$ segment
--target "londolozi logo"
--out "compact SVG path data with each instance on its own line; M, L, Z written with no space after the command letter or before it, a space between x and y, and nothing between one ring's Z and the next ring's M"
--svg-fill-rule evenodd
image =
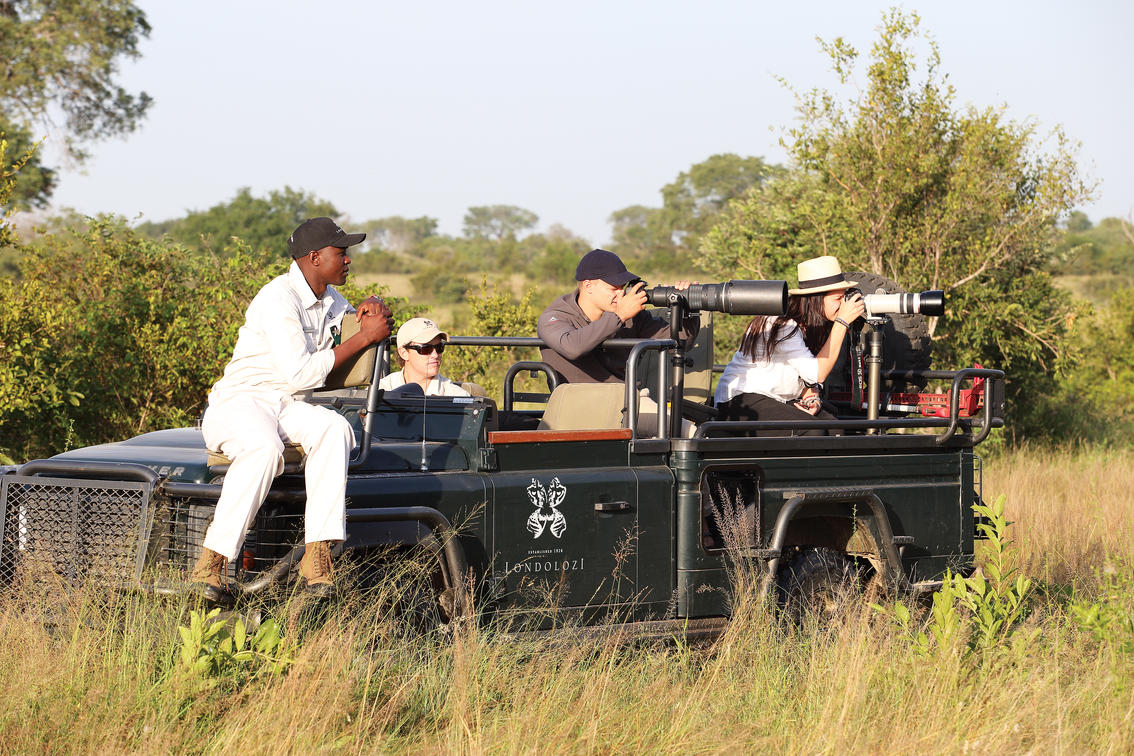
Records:
M536 511L527 518L526 529L533 534L533 539L538 539L545 531L549 531L555 538L560 538L565 530L567 525L565 515L557 509L564 501L567 490L556 476L545 488L533 477L531 484L526 489L532 505L536 507Z

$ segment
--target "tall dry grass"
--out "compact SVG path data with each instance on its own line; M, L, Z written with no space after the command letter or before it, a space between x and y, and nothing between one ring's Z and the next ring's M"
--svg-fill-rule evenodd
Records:
M40 604L12 595L0 600L0 679L5 693L0 711L0 750L6 752L411 753L727 753L772 752L1127 753L1134 749L1134 648L1080 629L1067 610L1075 589L1091 593L1100 579L1090 567L1107 559L1130 566L1131 545L1122 536L1132 522L1121 486L1080 483L1092 474L1134 477L1133 456L1031 452L998 460L985 471L986 497L1006 491L1025 570L1044 570L1053 586L1073 579L1081 588L1038 592L1019 647L975 657L957 646L919 657L903 630L866 609L829 628L787 628L750 594L738 597L735 620L717 643L697 648L680 642L634 644L612 635L583 642L509 637L489 628L468 628L452 637L417 635L389 617L380 599L356 596L322 616L303 611L294 601L273 607L299 648L289 673L246 680L196 677L180 668L176 624L187 623L187 605L139 597L105 597L93 591Z
M1034 578L1055 583L1069 583L1090 578L1093 569L1103 567L1108 558L1134 555L1134 450L1047 450L1030 447L994 460L986 466L984 480L985 499L990 501L1001 493L1006 494L1014 524L1010 535L1020 548L1023 569Z

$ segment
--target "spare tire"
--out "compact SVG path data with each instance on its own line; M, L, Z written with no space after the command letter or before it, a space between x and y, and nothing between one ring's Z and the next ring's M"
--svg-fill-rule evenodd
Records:
M929 370L932 358L932 343L926 315L918 314L891 314L884 328L883 357L882 370ZM855 282L864 295L880 293L890 294L907 292L904 288L884 276L866 272L848 272L845 278ZM848 346L853 340L845 340L840 356L827 381L831 391L842 392L851 391L852 379ZM883 392L902 391L925 387L926 381L922 379L909 381L884 380L881 388ZM859 329L860 320L852 334L857 336L861 343L864 355L867 351L866 340L869 326Z

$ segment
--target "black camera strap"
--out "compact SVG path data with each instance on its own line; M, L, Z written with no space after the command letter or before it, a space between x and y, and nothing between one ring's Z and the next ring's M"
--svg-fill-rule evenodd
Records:
M850 393L851 405L856 411L861 409L864 399L864 350L861 324L856 322L853 329L850 333L850 338L845 339L845 345L851 377Z

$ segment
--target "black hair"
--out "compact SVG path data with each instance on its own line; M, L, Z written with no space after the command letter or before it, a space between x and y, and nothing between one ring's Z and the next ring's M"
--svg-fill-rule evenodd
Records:
M828 338L833 324L824 315L823 301L828 291L789 296L786 313L775 317L771 328L766 325L770 316L764 315L753 317L740 341L740 351L754 362L761 353L768 361L773 357L778 346L799 330L811 354L817 354ZM789 321L794 321L794 325L789 327Z

